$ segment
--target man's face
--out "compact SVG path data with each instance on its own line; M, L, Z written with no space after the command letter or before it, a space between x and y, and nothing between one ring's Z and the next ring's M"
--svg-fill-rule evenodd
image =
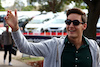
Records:
M86 22L85 24L81 24L81 22L79 25L75 26L72 21L71 24L70 25L66 25L66 26L68 37L75 38L79 37L83 35L83 30L85 30L87 26ZM73 21L74 20L79 20L77 21L82 22L81 15L73 13L71 14L66 18L69 20Z

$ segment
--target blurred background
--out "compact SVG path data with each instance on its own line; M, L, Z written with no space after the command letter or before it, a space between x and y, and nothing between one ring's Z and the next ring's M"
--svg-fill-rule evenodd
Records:
M26 37L29 42L39 42L47 39L51 39L53 37L62 37L62 38L66 36L67 34L65 20L67 19L66 14L67 10L73 8L77 7L78 8L82 9L82 11L84 11L86 13L88 21L87 19L87 25L88 25L86 30L84 32L84 36L85 36L92 39L96 40L99 46L100 46L100 0L0 0L0 50L3 50L3 46L1 38L2 32L6 30L5 26L6 24L5 20L4 19L5 15L6 17L7 11L8 10L12 10L12 13L14 13L14 10L17 9L18 11L18 22L20 29L25 37ZM26 57L28 55L22 54L22 57ZM11 33L11 28L9 30ZM28 56L29 58L30 60L30 55ZM43 64L42 62L41 66Z
M14 10L17 9L18 11L18 18L20 30L21 30L23 34L24 36L25 34L26 38L31 38L29 37L28 37L30 34L33 39L32 35L33 36L55 36L59 37L62 36L66 36L67 34L65 20L67 19L66 14L67 10L75 7L80 8L86 13L88 20L87 22L88 26L85 32L84 31L84 35L97 41L99 45L100 39L100 7L99 9L100 4L100 0L0 0L0 35L2 35L2 32L6 30L5 26L6 22L5 22L4 18L7 13L7 10L12 10L12 13L14 13ZM12 29L8 30L11 31L11 30Z

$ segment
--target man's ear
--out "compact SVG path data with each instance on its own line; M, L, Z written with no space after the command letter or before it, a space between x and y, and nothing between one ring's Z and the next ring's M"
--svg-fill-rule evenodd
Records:
M84 23L83 25L83 29L84 31L87 27L87 23Z

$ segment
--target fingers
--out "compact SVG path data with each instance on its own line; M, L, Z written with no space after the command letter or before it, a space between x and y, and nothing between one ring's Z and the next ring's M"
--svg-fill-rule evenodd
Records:
M10 11L12 10L9 10L8 9L7 14L12 12Z
M11 17L14 16L11 11L12 10L8 10L7 13L6 17L4 18L7 19ZM17 9L15 9L15 16L17 19Z
M15 9L15 17L17 17L17 9Z
M9 24L10 19L13 19L11 17L14 15L12 13L10 9L9 11L8 9L7 14L4 18L7 24Z
M6 23L8 24L8 20L7 22L8 16L5 16L4 18Z
M4 17L4 18L7 23L7 16Z
M4 19L7 20L8 16L5 16Z
M7 11L7 15L3 18L6 20L8 19L11 12L12 11Z

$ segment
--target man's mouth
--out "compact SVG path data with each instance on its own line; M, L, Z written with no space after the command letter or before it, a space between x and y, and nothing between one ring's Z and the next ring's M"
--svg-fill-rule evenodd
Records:
M75 30L68 30L71 32L75 32Z

